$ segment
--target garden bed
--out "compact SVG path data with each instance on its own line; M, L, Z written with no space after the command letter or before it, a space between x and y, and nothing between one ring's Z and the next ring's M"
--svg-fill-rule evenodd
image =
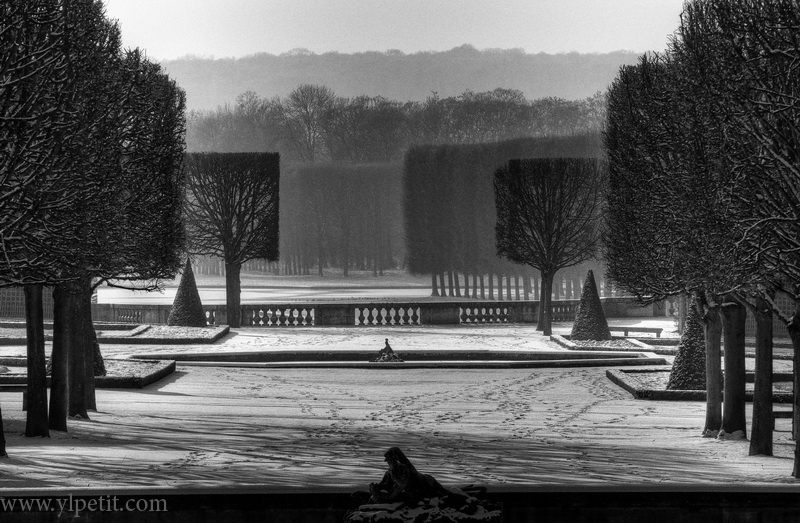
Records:
M608 369L605 374L613 382L629 392L637 399L683 401L706 401L706 390L666 390L670 369ZM773 403L792 403L792 387L791 374L781 373L776 373L773 378ZM747 401L752 401L753 395L753 373L747 373L746 378L748 385L746 389L746 395Z
M154 360L141 360L104 358L107 373L106 376L95 377L95 386L99 388L143 388L167 376L175 371L176 361ZM9 371L0 375L0 385L24 385L27 381L26 358L0 358L0 365L5 366Z
M107 325L95 325L99 344L108 344L197 344L214 343L226 335L231 329L227 326L193 327L184 327L160 325L136 325L130 324L126 330L122 330L118 325L114 325L112 329L104 330ZM0 327L0 345L25 345L27 340L25 327L12 326ZM45 337L46 341L52 341L52 331L45 331Z
M98 340L101 344L105 343L124 344L195 344L214 343L229 333L231 327L227 326L193 327L185 327L161 325L143 325L144 329L139 332L122 335L117 334L98 336Z
M677 345L665 346L658 345L654 346L634 338L626 337L613 337L612 340L571 340L569 335L554 335L550 336L550 340L570 350L595 351L606 351L610 350L621 351L630 351L637 352L646 351L661 355L677 355Z

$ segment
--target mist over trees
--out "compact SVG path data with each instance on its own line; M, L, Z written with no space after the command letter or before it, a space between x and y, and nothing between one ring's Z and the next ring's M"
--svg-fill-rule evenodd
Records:
M224 58L189 57L161 62L166 70L188 92L188 107L192 110L209 110L235 99L243 91L253 91L263 97L286 96L299 85L306 83L326 85L341 96L351 98L365 94L403 102L424 100L434 92L443 98L454 97L467 90L478 92L490 91L498 87L521 91L529 99L560 97L567 99L581 99L606 89L621 65L636 63L639 54L625 51L591 54L567 53L561 54L527 53L520 49L498 49L478 50L468 44L447 51L406 54L396 50L344 54L336 52L315 54L301 48L277 56L263 53L236 59Z
M250 91L239 94L234 105L225 105L209 111L190 111L187 116L187 151L192 152L249 152L278 151L283 162L309 164L324 162L370 163L400 161L408 146L415 144L464 144L490 142L527 137L561 136L600 131L605 117L605 96L599 92L582 100L567 100L560 98L526 99L521 91L497 88L486 92L466 91L457 96L442 98L436 93L431 94L422 102L399 102L381 97L362 95L351 98L341 97L324 85L301 84L284 98L265 99Z
M432 275L432 290L443 294L446 275L449 296L460 296L461 292L457 285L459 272L472 281L471 289L465 289L465 297L495 298L494 281L501 285L504 277L508 286L511 277L522 278L525 296L530 292L530 277L538 278L542 275L528 267L512 263L497 255L495 227L497 220L493 174L513 158L604 158L600 134L588 134L575 136L519 139L492 143L457 145L422 145L409 148L404 161L404 189L403 212L405 227L408 268L412 273ZM586 269L582 267L567 276L570 282L579 281ZM510 288L506 287L506 295L511 298ZM502 289L498 289L499 297L503 297ZM556 270L547 276L554 277Z
M402 220L400 195L402 191L401 165L397 163L345 164L323 164L296 166L281 178L281 273L295 275L322 274L325 267L338 267L346 277L351 269L371 271L375 276L382 275L384 270L396 268L403 264L405 251L402 233Z
M323 268L336 267L346 276L351 269L370 270L376 275L387 269L406 266L406 253L403 238L403 197L402 163L409 147L428 145L439 146L477 144L470 165L462 166L474 176L486 175L486 183L478 188L466 185L471 190L491 190L491 172L516 154L515 146L501 145L501 157L491 156L497 163L485 163L479 144L541 136L535 147L537 156L571 149L559 140L545 138L599 132L604 117L605 97L599 93L584 100L571 101L555 98L528 101L520 91L503 89L481 92L466 91L459 96L444 98L432 93L424 102L399 102L376 96L341 97L325 86L301 84L287 98L262 99L253 92L240 93L235 102L212 111L189 111L187 122L187 146L190 151L256 152L279 151L283 165L281 181L281 263L270 268L285 274L322 274ZM490 225L482 234L493 234L493 201L489 197L469 218ZM496 258L492 240L485 244L487 253L476 253L470 275L486 263L480 260ZM468 272L467 267L452 264L436 272L455 270ZM474 170L480 164L486 171Z

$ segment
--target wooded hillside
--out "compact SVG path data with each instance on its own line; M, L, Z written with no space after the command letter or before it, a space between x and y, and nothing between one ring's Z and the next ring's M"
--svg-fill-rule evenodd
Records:
M366 94L401 101L421 101L435 92L442 97L455 96L467 90L478 92L500 87L520 90L529 100L551 96L570 100L581 99L606 90L622 64L636 64L638 54L624 51L602 54L529 54L520 49L479 51L468 44L443 52L424 52L409 54L396 51L344 54L332 52L317 55L304 50L297 50L277 56L263 53L237 59L225 58L218 59L191 57L162 62L163 68L187 91L187 108L192 109L212 109L230 102L243 92L252 91L263 97L285 96L301 83L325 84L341 96L350 97Z

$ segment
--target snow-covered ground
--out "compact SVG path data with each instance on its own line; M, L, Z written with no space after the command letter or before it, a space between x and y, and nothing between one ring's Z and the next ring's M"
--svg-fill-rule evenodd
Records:
M339 272L328 272L323 278L316 275L300 276L277 276L260 273L243 273L241 277L242 292L241 297L242 303L273 303L285 301L328 300L371 298L382 299L394 297L401 299L416 299L430 296L430 277L417 277L401 271L392 271L382 276L374 276L368 271L354 271L346 278ZM98 303L137 304L173 304L180 278L165 283L163 290L154 292L134 291L104 286L97 288ZM202 302L207 305L225 304L225 278L220 276L195 275Z
M384 470L383 453L390 446L400 446L422 472L430 473L446 484L482 483L493 487L590 485L650 488L788 486L797 484L791 476L794 443L790 439L790 420L778 420L773 457L748 457L748 441L720 441L699 437L704 424L705 402L660 402L637 400L607 379L604 368L467 370L281 369L179 366L175 374L142 390L98 390L99 411L88 421L70 421L70 434L55 433L48 439L22 437L24 422L20 393L0 393L10 457L4 461L0 489L29 488L218 488L257 485L272 488L363 487L380 479ZM529 325L484 327L372 328L243 329L205 351L323 348L381 348L386 336L397 350L417 346L462 350L476 347L530 350L558 350ZM107 345L103 350L110 357L154 350L154 346ZM24 347L3 347L2 354L20 353Z
M451 485L479 483L497 486L558 485L656 486L660 484L733 486L791 484L792 452L788 420L780 420L775 435L775 457L749 457L747 441L719 441L700 437L705 411L704 402L654 402L634 399L607 379L603 369L473 370L338 370L332 371L181 367L175 375L142 391L102 390L97 397L100 410L90 421L71 421L69 434L56 434L50 439L20 437L24 427L19 394L1 394L10 458L4 461L0 489L66 487L74 488L271 486L316 488L340 486L363 488L383 475L383 451L398 445L420 469Z
M430 297L430 289L421 287L359 287L339 288L335 287L263 286L255 287L244 287L241 292L241 303L246 304L263 304L310 300L378 299L395 298L402 300L413 300ZM117 288L101 287L98 290L98 303L133 304L157 304L172 305L178 287L169 287L160 292L131 291ZM198 291L203 305L220 305L226 303L225 288L221 287L200 287Z

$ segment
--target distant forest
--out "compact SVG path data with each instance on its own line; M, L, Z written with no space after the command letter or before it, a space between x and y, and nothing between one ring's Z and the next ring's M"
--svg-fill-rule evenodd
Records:
M556 97L568 100L583 99L606 90L622 65L636 64L638 57L637 53L624 51L601 54L529 54L520 49L502 50L478 50L468 44L447 51L406 54L396 50L347 54L335 52L316 54L301 49L278 55L263 53L245 57L216 59L191 56L162 62L162 66L177 83L187 91L187 109L214 109L232 101L242 92L251 91L264 98L285 97L300 84L315 84L326 85L340 96L353 97L363 95L378 96L399 101L422 101L435 93L442 98L456 96L466 91L490 91L499 88L518 90L528 99Z
M512 268L495 257L492 237L495 220L491 182L494 170L511 158L559 154L600 157L599 133L605 118L605 94L599 93L581 100L570 101L554 97L528 100L521 91L498 88L483 92L468 91L448 98L431 95L421 102L402 102L374 96L341 97L325 85L301 84L284 97L262 98L252 91L239 94L234 102L211 110L193 110L187 116L187 149L192 152L279 152L281 164L280 195L280 264L251 263L244 270L267 270L289 275L322 274L325 268L337 268L347 277L350 270L370 270L377 276L387 269L408 267L406 243L409 212L420 217L442 211L442 206L454 212L462 203L470 209L458 214L483 227L478 235L464 223L451 220L451 233L473 237L483 245L473 261L461 252L436 265L436 272L463 271L492 270L501 275L531 273L523 268ZM456 167L447 163L439 165L455 188L472 188L456 201L446 197L453 189L433 190L429 207L403 208L404 197L423 185L403 179L404 163L407 168L409 147L439 147L443 155L464 151L478 157ZM201 273L219 270L213 259L199 267ZM511 140L506 147L486 145ZM483 203L469 207L476 197ZM473 148L447 148L472 144ZM529 148L512 144L531 144Z

